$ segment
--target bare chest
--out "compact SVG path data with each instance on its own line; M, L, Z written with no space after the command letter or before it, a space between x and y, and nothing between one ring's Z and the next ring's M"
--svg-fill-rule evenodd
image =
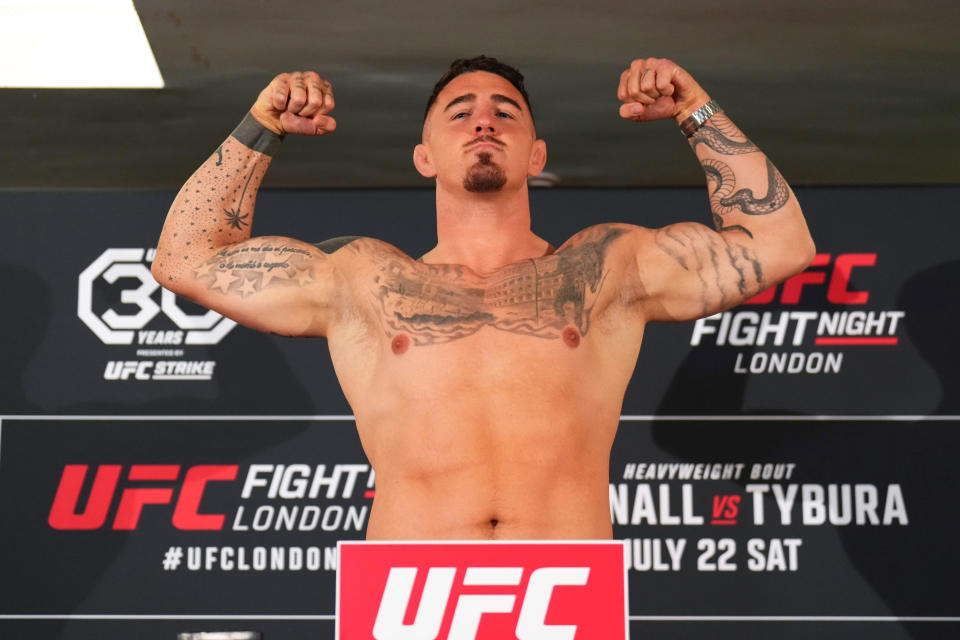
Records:
M475 395L482 389L528 388L539 382L563 390L569 379L589 373L595 379L628 379L635 361L643 326L633 322L619 295L620 272L607 254L607 246L617 235L614 230L546 256L504 266L492 273L480 275L460 265L436 265L417 262L397 251L385 250L371 268L351 281L352 308L359 310L348 325L355 328L348 337L330 336L331 353L347 395L370 397L371 390L411 388L421 397L435 393L440 397L469 386Z
M586 250L556 254L506 266L489 275L480 276L458 266L435 266L393 259L381 265L368 292L368 303L373 314L392 343L393 350L403 350L408 346L425 346L461 340L485 328L531 338L560 339L574 347L586 335L608 304L611 292L603 290L609 274L603 267L602 257L587 246Z

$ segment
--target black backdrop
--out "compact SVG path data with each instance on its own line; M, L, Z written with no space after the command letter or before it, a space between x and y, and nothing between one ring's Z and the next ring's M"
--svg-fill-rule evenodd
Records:
M285 339L234 326L156 288L148 273L152 248L173 193L142 191L0 192L3 384L0 388L0 636L44 638L171 638L183 630L258 628L271 639L333 636L335 541L362 537L375 480L361 450L323 340ZM611 462L611 511L616 536L629 543L631 632L634 637L944 638L960 633L954 503L960 483L951 471L958 443L957 285L960 275L954 206L960 187L798 189L821 255L806 273L768 297L699 323L650 326L627 396ZM342 235L374 235L417 255L434 244L432 192L424 190L263 191L254 233L288 235L311 241ZM534 191L534 229L555 244L587 225L611 220L658 226L677 220L707 219L705 192L692 189Z

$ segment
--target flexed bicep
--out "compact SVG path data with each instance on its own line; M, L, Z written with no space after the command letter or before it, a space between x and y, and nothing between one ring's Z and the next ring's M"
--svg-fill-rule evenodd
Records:
M734 306L757 294L771 284L766 281L762 260L744 234L714 231L699 223L679 223L648 232L644 248L638 255L638 266L647 296L644 303L649 321L682 321L706 316Z
M634 300L642 301L643 315L647 320L688 320L711 314L735 305L803 270L814 257L815 248L798 202L789 185L770 159L734 124L716 101L684 70L668 59L647 58L634 60L621 76L617 94L621 116L637 122L673 118L686 136L706 176L711 213L715 230L696 223L675 224L658 230L645 229L634 234L637 264Z
M260 94L252 108L231 134L185 183L172 204L163 227L151 271L161 285L251 327L285 335L324 335L333 309L341 302L335 282L338 263L345 260L322 248L285 237L251 237L255 203L261 183L285 133L319 136L334 130L337 122L329 115L334 106L331 84L314 72L298 72L278 74Z
M325 335L331 312L339 303L340 288L336 287L337 271L342 268L338 260L314 245L284 237L263 236L226 246L191 266L176 289L178 293L252 328L282 335Z

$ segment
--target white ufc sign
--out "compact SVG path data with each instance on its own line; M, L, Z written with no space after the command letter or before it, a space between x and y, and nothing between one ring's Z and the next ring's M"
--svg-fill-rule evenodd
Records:
M497 640L509 638L520 640L572 640L580 638L611 640L626 639L626 577L623 542L552 542L418 543L341 542L339 547L337 609L337 637L344 640L364 637L379 640Z
M448 606L453 606L453 616L447 640L473 640L477 634L481 618L486 613L510 613L515 609L518 594L460 594L453 605L450 595L457 570L453 567L429 568L418 609L413 623L409 625L402 623L409 604L417 569L394 567L390 571L373 629L373 635L376 640L432 640L438 636ZM524 594L515 631L517 640L572 640L576 632L576 625L548 625L544 622L554 587L559 585L584 586L590 573L589 567L544 567L533 571ZM463 586L519 586L524 572L523 567L468 567L462 582Z
M160 286L153 277L146 263L152 262L156 250L111 248L106 250L79 275L77 312L78 316L105 344L118 345L128 345L134 342L136 330L142 330L161 312L180 329L186 331L182 344L201 345L216 344L235 326L235 322L211 310L199 315L185 313L178 305L176 294L162 288L159 306L152 296ZM93 308L93 292L95 282L101 278L112 285L122 278L133 279L139 285L122 289L113 304L135 305L135 309L121 313L110 306L98 315Z

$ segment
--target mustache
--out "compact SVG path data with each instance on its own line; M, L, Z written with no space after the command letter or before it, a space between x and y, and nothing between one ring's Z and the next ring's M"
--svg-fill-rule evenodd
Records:
M463 146L467 148L480 143L488 142L496 144L500 146L505 146L505 143L504 143L492 135L490 134L484 134L470 141Z

